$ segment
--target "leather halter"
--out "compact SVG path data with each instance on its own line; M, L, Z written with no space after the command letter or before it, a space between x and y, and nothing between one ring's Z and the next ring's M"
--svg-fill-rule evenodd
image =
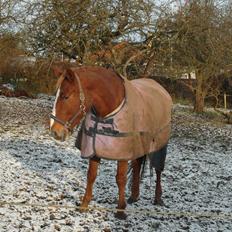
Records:
M77 80L79 88L80 94L79 93L80 104L80 108L68 121L64 121L56 117L55 115L51 114L50 113L50 118L57 122L58 123L64 126L68 131L72 131L71 126L78 116L82 113L83 115L81 121L86 115L86 110L85 101L85 97L84 93L80 80L79 76L75 73L75 76Z

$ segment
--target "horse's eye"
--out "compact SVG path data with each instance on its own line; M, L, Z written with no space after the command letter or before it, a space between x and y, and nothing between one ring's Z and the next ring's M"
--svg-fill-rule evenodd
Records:
M68 96L67 96L61 93L60 96L60 97L62 100L66 100L70 97Z

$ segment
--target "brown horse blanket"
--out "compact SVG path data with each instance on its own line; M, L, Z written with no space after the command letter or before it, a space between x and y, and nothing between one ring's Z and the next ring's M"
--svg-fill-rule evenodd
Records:
M130 81L126 80L124 81L125 91L125 97L124 101L118 109L104 118L99 118L92 112L88 113L83 124L81 144L81 156L84 158L90 158L94 156L101 158L117 160L132 160L142 156L159 150L167 144L170 136L170 128L172 101L170 96L163 87L153 80L144 78Z

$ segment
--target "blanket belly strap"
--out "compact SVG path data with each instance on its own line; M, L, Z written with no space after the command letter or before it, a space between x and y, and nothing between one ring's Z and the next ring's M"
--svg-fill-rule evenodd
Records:
M123 137L139 135L144 136L142 135L148 134L152 136L152 137L156 136L169 126L170 126L170 122L165 126L159 130L154 133L147 131L139 131L125 132L121 132L108 127L102 127L102 129L97 129L97 123L98 123L97 121L94 127L89 127L89 129L87 129L84 125L84 133L88 136L93 137L97 135L97 134L105 136L118 137ZM110 123L109 123L107 124L112 124ZM113 118L112 121L113 123Z
M88 136L93 137L97 135L109 136L114 137L125 137L139 135L150 134L150 132L141 131L139 132L119 132L118 130L114 130L110 128L105 128L99 129L92 127L89 128L89 131L85 126L84 129L84 133Z

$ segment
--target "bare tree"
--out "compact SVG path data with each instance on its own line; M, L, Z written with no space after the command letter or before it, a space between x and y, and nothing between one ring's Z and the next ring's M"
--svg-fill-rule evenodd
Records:
M6 75L3 76L3 73L6 73L6 70L9 69L10 59L12 59L17 56L24 54L24 52L21 48L20 45L22 41L21 38L19 31L18 33L19 27L19 23L22 18L22 16L21 12L22 8L20 8L21 1L17 0L1 0L0 3L0 72L2 81L6 81L6 79L11 79ZM11 77L13 80L13 76Z
M156 30L152 38L151 54L154 54L154 60L151 61L150 69L154 71L154 67L172 75L173 76L181 76L179 74L195 72L196 76L196 80L194 84L188 85L189 89L195 94L195 103L194 107L196 112L202 112L204 108L204 102L205 98L209 93L212 94L212 87L215 81L215 77L227 72L229 67L232 62L232 21L231 6L225 3L219 5L217 1L205 0L196 0L194 1L188 1L188 3L181 7L181 10L169 13L159 20Z
M12 32L16 32L18 31L20 27L20 22L21 24L24 20L25 4L24 0L1 0L0 3L0 33L3 33L11 31Z
M146 31L153 22L152 15L154 3L152 0L114 0L103 0L95 1L91 0L77 1L53 0L44 0L40 1L34 1L34 7L30 6L31 12L30 11L31 18L28 28L27 35L34 52L38 55L49 56L53 55L58 56L64 55L65 57L74 58L81 64L88 64L92 62L91 58L93 54L97 54L99 63L104 63L105 56L99 55L101 53L110 54L111 59L106 61L119 71L123 72L127 68L123 68L128 59L134 60L130 57L136 55L132 52L128 53L129 48L123 50L127 52L126 56L120 60L119 53L115 52L115 46L119 43L125 41L133 51L138 50L131 42L142 41L146 36Z

